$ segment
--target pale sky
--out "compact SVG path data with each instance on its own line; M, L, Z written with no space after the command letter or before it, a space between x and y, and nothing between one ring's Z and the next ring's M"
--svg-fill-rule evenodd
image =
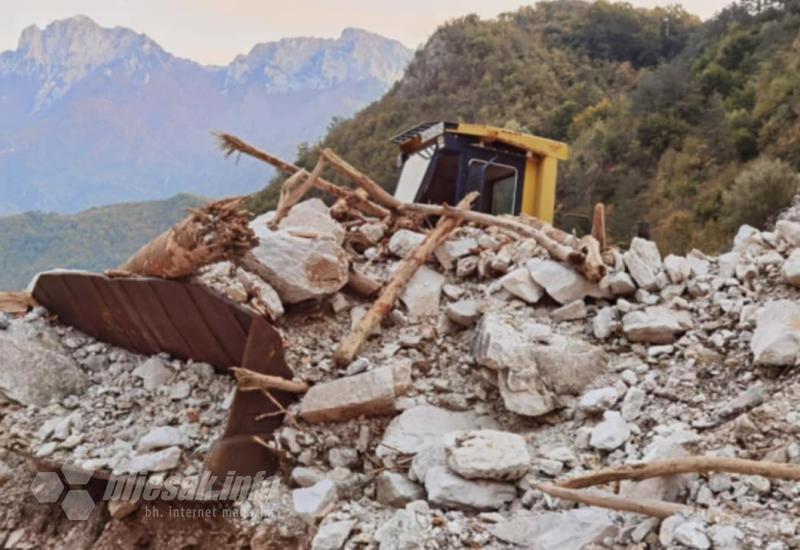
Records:
M511 0L184 0L0 0L0 51L15 49L21 31L32 23L42 27L54 20L81 14L89 16L102 26L123 26L146 34L172 54L208 64L227 64L238 54L247 52L256 43L294 36L337 37L344 27L359 27L396 39L413 48L423 43L438 25L450 19L471 13L487 18L534 2ZM705 18L711 17L731 0L686 0L681 4L690 12ZM677 3L671 0L632 0L633 5L651 7L658 4Z

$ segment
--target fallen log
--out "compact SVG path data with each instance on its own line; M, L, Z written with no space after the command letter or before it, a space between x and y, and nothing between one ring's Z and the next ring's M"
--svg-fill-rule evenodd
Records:
M639 463L604 469L583 476L556 482L559 487L571 489L577 489L625 480L639 481L656 477L669 476L680 474L710 472L724 472L745 475L757 475L769 478L800 481L800 465L733 458L693 456L653 461L648 463Z
M580 490L570 489L549 483L543 483L536 486L542 492L557 498L618 511L629 512L640 514L663 519L678 513L693 513L695 509L686 505L653 499L641 499L629 498L610 493L590 490Z
M227 158L235 153L245 154L268 164L289 175L295 174L303 169L255 147L237 137L223 133L215 134L218 139L218 145ZM351 189L337 185L319 177L313 182L313 186L320 190L346 202L351 207L369 216L383 219L390 215L390 211L361 196Z
M461 222L460 218L448 215L441 218L434 229L430 232L414 251L402 261L390 280L370 309L360 320L354 330L350 332L334 354L334 359L339 366L345 366L350 363L361 348L368 336L374 329L392 309L411 278L428 259L434 251ZM467 195L453 210L457 212L468 209L478 196L477 191Z
M274 376L260 373L245 368L235 367L230 367L237 381L239 390L244 391L250 391L277 390L297 394L305 393L309 387L307 383L302 381L290 380L278 376Z
M10 314L19 314L27 312L30 308L35 306L36 302L29 292L0 292L0 312L4 312Z
M198 209L190 209L190 215L142 247L117 269L140 275L171 279L192 275L201 267L218 261L236 259L257 245L258 240L249 226L249 214L238 208L242 198L237 198L212 202Z

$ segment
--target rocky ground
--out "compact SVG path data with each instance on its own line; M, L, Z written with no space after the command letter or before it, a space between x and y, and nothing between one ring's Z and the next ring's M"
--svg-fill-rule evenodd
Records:
M398 305L353 363L340 370L332 353L371 303L346 290L348 261L376 280L388 280L395 265L421 241L423 235L406 229L390 233L378 222L343 229L316 200L297 206L278 231L268 231L255 221L262 244L254 253L266 267L261 279L228 266L214 266L199 278L213 288L272 317L285 338L288 364L313 387L292 409L271 443L286 454L285 474L270 479L241 502L225 507L201 506L210 512L202 519L159 518L150 507L102 505L84 523L67 520L57 504L39 505L29 491L37 465L46 462L117 473L149 472L152 485L199 475L208 446L221 434L236 383L206 365L161 357L142 357L89 338L37 309L20 319L0 318L0 364L19 367L0 370L0 495L0 542L8 547L138 547L369 548L711 548L800 548L800 484L758 477L722 474L686 475L619 485L620 494L677 502L695 507L696 513L662 520L572 504L543 494L536 485L609 466L687 455L738 457L800 464L800 382L796 365L800 351L800 207L788 210L769 233L742 227L730 252L714 258L695 250L685 257L662 256L653 243L636 238L598 285L550 258L532 241L471 227L459 228L414 277Z

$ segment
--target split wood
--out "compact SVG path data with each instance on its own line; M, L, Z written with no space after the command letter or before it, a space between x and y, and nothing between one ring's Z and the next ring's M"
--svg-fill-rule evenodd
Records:
M334 359L339 366L346 366L352 361L373 329L379 325L383 319L392 309L411 278L428 259L434 251L461 222L458 217L446 216L439 220L436 226L410 255L403 259L394 274L370 309L360 320L357 325L347 336L334 354ZM454 210L459 211L470 208L478 195L477 191L467 195L457 206Z
M27 312L28 309L35 306L36 302L29 292L0 292L0 312L4 312L10 314L19 314Z
M249 213L239 209L241 198L235 198L212 202L197 209L190 209L190 215L143 246L117 269L141 275L170 279L179 278L191 275L205 265L239 257L257 245L258 241L249 224Z

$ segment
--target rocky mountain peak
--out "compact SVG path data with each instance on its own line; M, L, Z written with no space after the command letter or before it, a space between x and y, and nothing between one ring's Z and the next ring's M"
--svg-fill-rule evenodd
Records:
M128 70L134 70L142 66L145 60L163 61L169 57L156 43L146 36L122 27L106 28L99 25L87 16L80 15L52 22L43 29L35 25L27 27L21 34L16 51L6 52L0 59L0 70L37 75L44 81L37 98L37 105L41 105L65 94L73 84L95 69L119 61L125 61Z

